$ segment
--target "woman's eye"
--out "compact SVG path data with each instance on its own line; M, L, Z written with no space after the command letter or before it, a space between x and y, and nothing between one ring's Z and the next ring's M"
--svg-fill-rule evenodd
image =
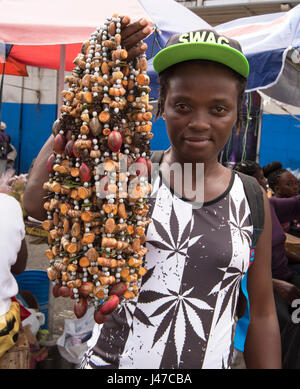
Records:
M215 109L217 113L221 113L225 112L225 107L221 106L216 106Z
M188 108L187 104L181 103L177 103L176 105L176 109L179 111L188 112L189 110L189 106Z

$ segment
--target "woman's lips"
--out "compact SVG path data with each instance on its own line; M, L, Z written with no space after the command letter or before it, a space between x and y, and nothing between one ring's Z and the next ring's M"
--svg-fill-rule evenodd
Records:
M184 142L191 146L196 147L203 147L207 145L212 140L209 138L204 138L188 137L189 138L184 138Z

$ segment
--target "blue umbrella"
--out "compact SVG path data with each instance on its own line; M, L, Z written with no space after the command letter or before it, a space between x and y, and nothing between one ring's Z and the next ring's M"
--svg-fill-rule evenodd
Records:
M218 32L239 40L250 65L250 72L247 87L247 91L251 91L261 89L266 93L278 100L293 105L300 105L300 96L298 82L300 67L300 58L298 50L300 46L300 4L287 12L268 14L238 19L214 27Z

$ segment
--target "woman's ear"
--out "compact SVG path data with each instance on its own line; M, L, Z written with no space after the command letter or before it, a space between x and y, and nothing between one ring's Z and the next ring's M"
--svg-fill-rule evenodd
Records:
M276 184L278 185L274 186L274 193L276 194L280 194L281 191L280 188L281 190L280 185Z

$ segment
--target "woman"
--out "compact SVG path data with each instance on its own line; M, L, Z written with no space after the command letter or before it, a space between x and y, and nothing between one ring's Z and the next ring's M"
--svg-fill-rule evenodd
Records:
M281 163L276 161L262 167L264 175L267 179L270 187L274 192L274 196L278 198L287 198L298 195L299 191L299 180L288 170L283 168Z
M299 195L299 180L288 170L283 168L281 163L275 161L263 167L263 171L268 181L269 185L273 192L275 198L290 198ZM296 236L299 236L299 229L297 226L299 217L294 217L293 219L289 219L281 224L284 231ZM285 251L287 256L290 270L296 273L300 274L300 257L295 253L289 251Z
M218 154L225 144L233 127L238 120L248 73L248 64L237 42L210 31L198 31L170 38L166 48L159 53L154 60L154 66L160 77L160 91L159 112L165 120L172 147L164 153L161 163L161 174L156 177L151 208L152 221L147 232L148 253L146 259L148 270L142 281L140 294L134 301L129 301L109 317L103 325L95 327L89 350L81 365L85 368L231 368L235 315L241 279L248 269L252 227L249 208L241 180L232 172L218 163ZM280 368L280 338L273 297L270 267L271 247L271 233L268 200L264 195L265 213L265 226L257 244L255 260L248 273L248 288L251 318L245 345L245 359L248 368ZM143 30L136 22L124 29L125 41L139 41ZM187 162L192 168L190 175L184 170L180 186L169 173L175 163L183 167ZM204 184L204 207L196 196L190 193L184 185L185 177L194 189ZM203 164L204 170L203 182L197 172L197 164ZM37 165L33 167L32 176L37 174ZM175 186L180 189L181 196L176 193ZM237 215L236 209L241 209L242 215Z

